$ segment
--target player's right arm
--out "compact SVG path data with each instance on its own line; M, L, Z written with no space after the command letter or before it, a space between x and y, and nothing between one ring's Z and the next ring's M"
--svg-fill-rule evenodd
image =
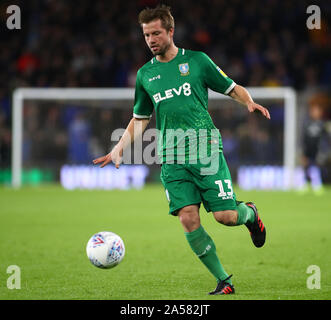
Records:
M94 164L101 164L101 168L113 161L116 168L119 168L123 155L123 151L138 137L142 135L148 124L150 120L153 109L153 104L149 96L144 88L142 83L142 79L141 70L139 70L137 74L136 84L135 91L135 101L133 111L133 117L129 123L121 139L112 150L111 152L106 155L93 160Z
M93 160L93 164L101 164L101 168L108 164L112 161L114 163L116 168L119 168L122 160L123 155L123 151L139 136L141 136L144 131L149 123L150 119L138 119L133 117L129 123L123 135L119 141L112 150L106 155Z

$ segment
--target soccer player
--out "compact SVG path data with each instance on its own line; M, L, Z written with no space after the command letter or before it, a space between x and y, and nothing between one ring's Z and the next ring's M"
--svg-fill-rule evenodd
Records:
M228 226L245 225L248 229L255 247L261 247L265 244L266 231L253 202L244 203L237 200L233 191L231 176L222 151L222 142L220 134L214 125L207 110L208 100L208 88L231 97L245 106L251 112L257 110L270 120L270 115L267 109L253 101L247 90L230 79L205 53L179 48L174 44L174 20L168 6L143 9L138 16L145 40L154 57L138 70L136 82L133 116L122 137L110 153L92 161L102 167L113 161L117 169L122 161L123 151L145 130L154 109L157 128L160 132L158 153L161 159L161 180L164 186L169 203L169 213L178 217L183 227L187 241L194 252L215 278L217 282L216 289L208 294L233 294L235 290L231 279L219 260L214 242L200 223L199 209L202 202L207 212L211 211L218 222ZM193 148L196 142L198 149Z
M304 125L303 132L303 149L302 162L305 174L305 180L306 182L303 189L299 191L304 193L309 192L309 187L308 183L310 182L313 193L317 195L322 195L324 192L320 163L318 156L322 156L324 149L328 149L328 137L324 120L325 98L317 96L318 97L313 97L309 103L309 121Z

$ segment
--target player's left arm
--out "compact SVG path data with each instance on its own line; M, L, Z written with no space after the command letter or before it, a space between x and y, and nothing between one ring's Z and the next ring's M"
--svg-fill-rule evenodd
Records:
M200 52L199 55L199 64L201 67L205 86L217 92L228 95L238 102L246 106L247 106L249 112L253 112L256 110L260 111L266 118L270 119L270 115L268 110L264 107L254 102L251 96L247 90L243 87L237 84L231 79L204 53Z
M247 107L249 112L253 112L256 110L260 111L267 119L270 119L270 114L267 108L264 107L254 102L249 92L245 88L241 86L236 84L229 94L230 98L231 97L238 102L246 106Z
M233 99L242 104L246 106L249 112L253 112L256 110L260 111L266 118L270 119L270 114L267 108L264 107L254 102L249 92L245 88L241 86L236 84L229 94Z

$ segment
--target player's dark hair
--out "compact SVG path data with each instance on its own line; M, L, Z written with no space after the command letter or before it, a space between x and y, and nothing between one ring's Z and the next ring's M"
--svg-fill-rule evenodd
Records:
M160 19L162 27L168 31L172 28L174 28L174 19L171 13L171 9L169 6L163 5L158 5L157 7L153 8L148 8L148 7L144 9L139 13L138 19L140 26L144 23L148 23L152 21Z

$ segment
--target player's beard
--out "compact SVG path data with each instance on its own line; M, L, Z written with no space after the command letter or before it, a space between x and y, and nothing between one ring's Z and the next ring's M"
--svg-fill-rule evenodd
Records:
M153 48L150 48L152 52L152 53L155 57L157 55L161 56L165 56L166 53L170 47L170 42L168 43L161 47L161 46L158 48L160 49L154 52L152 49Z

